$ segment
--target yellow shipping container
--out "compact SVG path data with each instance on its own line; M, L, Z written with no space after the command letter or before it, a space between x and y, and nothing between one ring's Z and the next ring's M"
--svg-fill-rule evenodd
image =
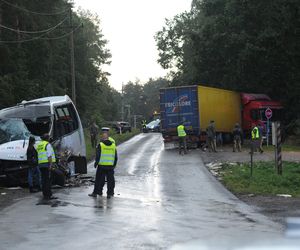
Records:
M216 130L218 132L231 132L233 129L235 124L237 123L241 124L241 98L239 93L232 91L202 86L198 86L198 100L200 119L200 125L201 131L205 131L211 120L215 120Z

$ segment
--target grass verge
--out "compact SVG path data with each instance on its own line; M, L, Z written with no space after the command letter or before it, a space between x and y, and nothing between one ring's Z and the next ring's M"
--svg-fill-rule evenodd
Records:
M282 146L282 151L285 152L300 152L300 146L296 145L284 144ZM269 151L274 151L274 146L270 145L268 146L264 145L263 148L266 151L271 152Z
M115 140L117 145L121 144L121 143L126 141L130 139L134 136L140 133L141 132L137 129L133 129L131 133L118 134L113 131L110 134L111 137ZM85 129L84 131L86 146L87 161L92 161L95 156L95 149L93 148L92 147L89 133L88 129Z
M253 177L250 176L250 164L244 164L232 165L226 164L222 165L219 173L223 183L230 191L236 194L248 194L265 195L288 194L292 195L294 197L300 197L300 163L283 162L283 176L277 175L274 167L274 163L270 162L260 162L254 164L253 169Z

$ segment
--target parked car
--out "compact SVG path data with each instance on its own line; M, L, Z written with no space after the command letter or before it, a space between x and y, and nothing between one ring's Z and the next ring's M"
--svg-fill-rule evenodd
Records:
M121 130L122 133L131 132L132 130L131 125L127 122L119 121L121 122L117 122L113 123L112 128L118 133L120 133Z
M160 132L160 119L157 119L152 121L146 125L146 132Z

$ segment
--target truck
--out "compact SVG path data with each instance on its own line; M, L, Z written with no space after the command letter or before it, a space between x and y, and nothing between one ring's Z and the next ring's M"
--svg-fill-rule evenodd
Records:
M15 106L0 110L0 175L6 175L11 183L21 183L26 182L26 178L28 166L27 162L26 153L30 136L35 137L37 143L41 140L40 136L46 133L50 135L51 141L58 159L58 164L65 165L61 167L74 166L73 173L83 174L87 173L86 147L83 130L80 118L75 106L69 97L66 95L64 96L53 96L27 101L23 101ZM66 175L69 172L65 171Z
M218 88L214 88L200 85L193 85L191 86L186 86L166 88L160 89L161 132L165 143L178 140L176 127L181 123L185 125L187 136L187 141L193 145L198 144L206 140L206 129L212 119L215 122L216 132L222 136L223 141L229 141L231 138L231 133L236 123L240 123L245 135L249 135L253 124L265 126L264 132L268 130L267 125L267 120L265 116L265 110L269 108L273 111L273 120L279 120L281 116L283 108L281 103L277 101L273 101L270 97L264 94L256 94L242 93Z

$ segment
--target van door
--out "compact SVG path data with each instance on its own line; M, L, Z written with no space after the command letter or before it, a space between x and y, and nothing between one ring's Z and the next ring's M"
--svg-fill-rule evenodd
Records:
M75 110L74 106L70 103L64 105L55 107L54 110L55 114L54 129L54 140L59 142L60 153L66 150L71 151L71 155L68 162L74 161L75 169L75 173L86 174L87 172L87 167L86 160L83 154L82 149L83 142L84 138L80 138L82 137L79 124L79 119Z

